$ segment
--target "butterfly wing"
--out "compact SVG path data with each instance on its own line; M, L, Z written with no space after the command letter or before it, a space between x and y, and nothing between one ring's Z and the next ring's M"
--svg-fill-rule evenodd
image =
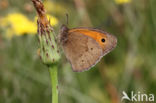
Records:
M68 41L67 39L66 43L62 44L63 48L63 49L68 60L71 63L73 71L77 72L81 72L87 70L97 63L103 55L103 51L99 44L92 38L81 33L77 32L73 32L68 34Z

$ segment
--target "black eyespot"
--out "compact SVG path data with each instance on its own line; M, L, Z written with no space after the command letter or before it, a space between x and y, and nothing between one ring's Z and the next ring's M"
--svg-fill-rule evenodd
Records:
M103 39L102 37L101 42L103 42L104 44L105 40L104 37Z

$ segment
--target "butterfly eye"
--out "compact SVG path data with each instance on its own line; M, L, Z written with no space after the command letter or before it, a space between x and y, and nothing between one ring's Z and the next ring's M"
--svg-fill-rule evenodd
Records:
M103 42L104 44L105 40L104 37L103 39L102 37L101 42Z

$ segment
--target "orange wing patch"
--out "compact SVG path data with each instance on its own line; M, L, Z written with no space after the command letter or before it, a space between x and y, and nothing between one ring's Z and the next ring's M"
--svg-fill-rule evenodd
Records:
M102 38L106 38L105 39L107 38L106 34L93 30L86 29L82 28L83 29L79 28L81 29L71 29L70 28L69 33L74 32L78 32L82 34L86 35L92 38L98 42L102 47L103 45L103 43L101 41Z

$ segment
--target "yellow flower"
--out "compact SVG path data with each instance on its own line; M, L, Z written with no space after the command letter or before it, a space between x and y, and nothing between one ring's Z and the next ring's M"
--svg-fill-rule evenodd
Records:
M58 21L55 17L48 14L47 15L48 20L50 20L50 24L53 26L58 24Z
M17 13L11 13L13 14L9 14L5 17L1 19L0 20L2 28L3 26L6 30L7 27L6 34L6 35L9 39L10 38L14 35L19 36L25 34L36 34L37 30L37 27L35 23L31 21L25 16L23 14Z
M58 19L55 17L49 14L47 14L47 17L49 21L50 19L50 23L53 27L54 26L58 24ZM35 17L35 23L37 21L37 17Z
M116 0L114 1L118 4L130 3L132 1L130 0Z
M6 32L5 33L7 38L11 38L13 36L20 36L24 34L36 34L37 32L37 26L36 21L33 22L29 20L26 16L20 13L10 13L12 14L8 14L6 17L0 18L0 22L1 24L0 26L6 30ZM53 17L55 16L47 15L48 19L50 20L50 24L53 26L58 24L58 22L57 18ZM36 19L37 21L37 18Z

